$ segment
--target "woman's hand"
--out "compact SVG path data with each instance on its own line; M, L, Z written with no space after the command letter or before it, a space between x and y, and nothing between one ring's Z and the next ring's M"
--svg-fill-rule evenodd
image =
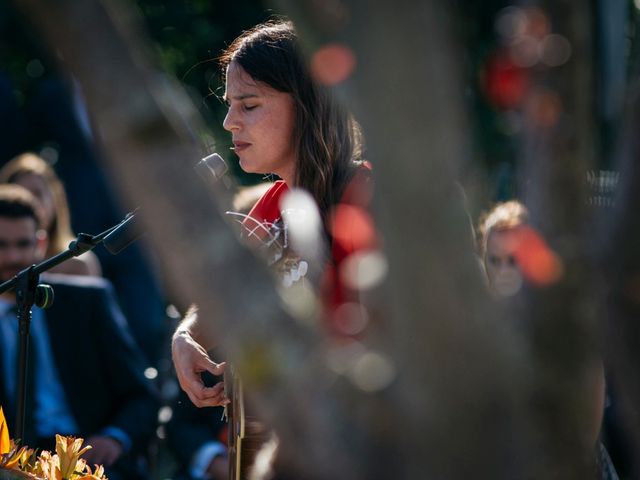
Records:
M218 364L212 361L204 348L192 338L191 334L186 330L177 330L172 339L172 357L179 383L194 404L199 407L225 405L229 403L224 391L224 383L220 382L212 387L205 387L201 377L201 373L207 371L217 376L224 372L225 363Z

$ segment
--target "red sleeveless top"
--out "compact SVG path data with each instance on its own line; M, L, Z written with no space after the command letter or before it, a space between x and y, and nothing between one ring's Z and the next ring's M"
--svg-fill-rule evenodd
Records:
M339 308L345 304L358 302L358 292L347 279L347 270L359 254L363 254L378 249L379 239L369 209L373 191L373 184L370 165L366 162L354 175L345 189L339 203L329 211L327 227L331 238L331 257L325 269L320 286L320 293L325 310L325 317L328 329L333 333L340 335L351 335L344 323L344 319ZM261 240L267 239L270 234L267 228L281 222L281 210L280 203L284 195L289 189L284 181L277 181L257 202L243 222L244 232Z

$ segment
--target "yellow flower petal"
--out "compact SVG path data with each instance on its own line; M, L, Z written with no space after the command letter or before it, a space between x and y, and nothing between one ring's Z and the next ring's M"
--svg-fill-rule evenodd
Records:
M10 440L8 428L2 407L0 405L0 454L8 453L10 450Z

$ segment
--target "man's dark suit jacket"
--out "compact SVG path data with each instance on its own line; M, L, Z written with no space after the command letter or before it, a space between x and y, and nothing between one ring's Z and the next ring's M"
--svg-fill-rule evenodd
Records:
M40 280L54 287L54 303L45 313L52 353L70 409L84 438L98 433L107 426L114 426L127 433L132 441L132 452L143 451L155 430L158 404L152 384L144 375L147 362L134 342L125 319L117 305L111 285L105 279L62 275L43 275ZM28 378L24 445L37 446L33 421L34 393L33 383L34 372L30 371ZM3 384L0 393L0 403L4 408L10 430L15 432L15 400L6 398ZM34 343L30 342L32 360ZM30 370L34 369L34 362L30 360Z

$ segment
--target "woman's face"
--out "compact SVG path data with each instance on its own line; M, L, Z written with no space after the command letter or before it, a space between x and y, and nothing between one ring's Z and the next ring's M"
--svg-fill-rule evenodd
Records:
M484 261L489 284L493 291L500 296L509 296L513 295L519 291L523 282L522 276L514 256L518 240L518 230L515 228L506 230L494 230L490 232L487 239L486 252Z
M227 70L225 98L229 108L223 124L224 128L232 133L234 150L240 161L240 166L247 173L274 173L290 184L294 180L296 156L293 135L295 120L295 111L294 100L290 94L277 91L263 83L257 82L245 72L243 68L235 62L231 62Z
M32 193L40 203L45 217L44 220L45 229L48 230L53 222L55 215L55 203L52 192L43 178L38 175L31 173L26 173L18 176L14 181L14 183L22 186Z

